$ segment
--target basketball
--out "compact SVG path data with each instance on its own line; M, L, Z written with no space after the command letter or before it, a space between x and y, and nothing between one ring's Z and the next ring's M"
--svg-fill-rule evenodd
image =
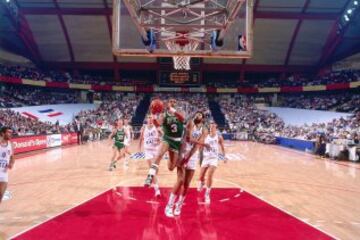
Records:
M164 108L164 106L163 102L159 99L156 99L152 101L151 104L151 113L153 114L157 114L162 112Z

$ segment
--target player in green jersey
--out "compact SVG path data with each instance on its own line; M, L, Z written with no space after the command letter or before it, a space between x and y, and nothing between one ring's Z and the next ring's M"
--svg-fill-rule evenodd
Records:
M184 122L185 118L183 113L175 109L176 105L176 99L170 98L167 103L166 111L157 116L154 116L154 122L155 126L162 126L163 136L161 144L158 153L150 167L149 172L144 185L148 188L152 182L154 177L157 173L161 159L167 151L169 154L168 168L170 171L174 170L177 164L181 144L183 139L184 129Z
M196 169L196 164L198 160L198 155L197 153L200 146L204 147L208 147L210 146L203 143L205 135L207 134L207 129L204 123L205 119L204 114L200 111L195 113L193 118L189 119L186 124L186 129L184 134L184 138L182 146L180 153L180 157L177 166L177 179L175 184L170 194L168 202L165 208L165 215L168 217L172 217L180 215L183 204ZM176 198L177 200L175 205Z
M113 148L114 149L113 154L109 168L109 171L112 171L115 167L116 169L116 162L120 160L125 157L125 148L124 141L127 136L128 138L128 133L124 128L123 123L123 119L118 119L112 132L109 137L110 140L114 139L114 143Z

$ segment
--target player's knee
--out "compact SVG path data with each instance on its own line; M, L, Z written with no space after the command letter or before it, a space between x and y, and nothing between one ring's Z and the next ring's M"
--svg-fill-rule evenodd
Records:
M185 182L183 177L182 176L178 176L178 179L177 180L179 185L184 185L184 181Z

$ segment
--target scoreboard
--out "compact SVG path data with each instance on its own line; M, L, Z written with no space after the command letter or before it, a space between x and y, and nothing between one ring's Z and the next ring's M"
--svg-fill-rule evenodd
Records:
M160 71L159 78L159 84L161 85L174 86L199 85L201 84L200 79L200 72L192 71Z

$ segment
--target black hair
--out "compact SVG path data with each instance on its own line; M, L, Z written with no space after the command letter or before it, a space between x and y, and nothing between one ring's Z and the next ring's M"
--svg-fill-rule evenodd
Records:
M12 128L5 126L4 126L0 128L0 134L3 134L7 132L5 131L12 130Z

